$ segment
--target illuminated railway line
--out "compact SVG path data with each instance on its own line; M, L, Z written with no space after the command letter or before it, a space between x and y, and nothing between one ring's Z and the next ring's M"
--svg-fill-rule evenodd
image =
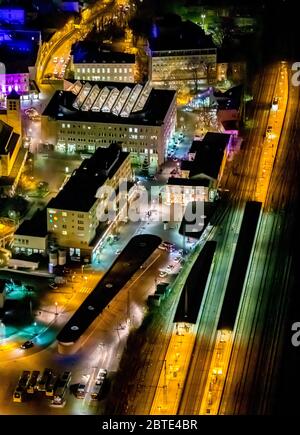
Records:
M214 415L218 414L221 401L231 354L234 334L234 330L248 266L261 212L262 203L248 201L246 205L235 253L228 281L217 328L217 334L210 368L200 409L200 414L205 414Z
M214 255L217 243L214 241L208 241L204 246L193 266L183 287L177 309L175 313L173 330L160 375L151 407L150 414L175 415L178 410L184 385L190 362L191 356L195 342L197 327L197 319L201 313L206 286Z

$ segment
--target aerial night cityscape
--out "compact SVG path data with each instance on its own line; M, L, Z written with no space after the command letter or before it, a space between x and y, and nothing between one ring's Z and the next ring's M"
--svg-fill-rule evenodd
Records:
M95 416L103 430L178 430L199 432L203 415L208 426L212 416L291 416L300 413L300 285L299 264L300 231L297 225L300 216L300 67L299 6L286 0L0 0L0 416Z

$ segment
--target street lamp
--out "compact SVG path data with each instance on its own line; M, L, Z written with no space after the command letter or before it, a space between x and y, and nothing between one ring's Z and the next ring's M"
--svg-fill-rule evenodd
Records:
M202 22L203 28L205 24L205 22L206 15L205 14L201 14Z

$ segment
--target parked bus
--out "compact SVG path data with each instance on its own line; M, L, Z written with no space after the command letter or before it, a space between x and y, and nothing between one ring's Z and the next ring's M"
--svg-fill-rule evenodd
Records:
M46 396L53 397L56 385L58 380L58 376L56 374L52 374L47 385L46 392Z
M21 376L20 377L18 382L18 386L21 388L26 389L28 381L29 381L30 375L31 372L26 370L24 371L23 371Z
M13 397L13 401L16 402L22 402L24 399L24 389L19 386L17 386L14 392Z
M33 371L29 380L27 387L27 393L32 394L33 394L35 390L37 387L37 382L40 372L35 370L36 371Z
M27 386L30 376L30 371L26 371L28 370L24 371L23 371L18 381L18 384L14 392L13 397L13 401L16 402L22 402L24 399L25 394Z
M55 405L63 405L65 401L65 397L71 378L71 372L67 371L65 371L60 377L54 392L52 404Z
M40 391L44 391L46 390L46 386L49 379L52 374L52 370L50 368L46 368L43 373L39 380L38 381L37 389Z
M94 400L98 400L104 383L107 375L107 370L101 368L98 373L96 379L96 380L91 393L91 399Z

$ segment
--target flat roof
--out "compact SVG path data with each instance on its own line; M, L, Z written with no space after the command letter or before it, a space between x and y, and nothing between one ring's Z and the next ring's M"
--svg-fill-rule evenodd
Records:
M187 323L196 323L199 311L202 301L210 269L217 243L216 241L207 241L196 260L192 268L182 289L179 301L174 318L173 322L176 323L182 322Z
M15 233L16 236L22 236L41 237L45 237L47 234L47 207L42 210L38 209L34 214L31 219L25 220L22 223L18 228Z
M122 151L120 146L114 143L107 148L99 147L89 159L85 159L81 164L79 168L75 170L66 184L56 197L51 199L47 207L51 208L64 210L89 211L95 202L97 190L102 186L107 179L112 177L129 155L129 152Z
M0 155L3 155L8 153L8 144L11 137L13 131L13 127L9 126L9 125L2 121L0 121Z
M119 292L133 275L138 271L140 267L149 257L161 243L161 238L154 235L143 234L135 236L132 238L94 289L87 297L80 307L62 329L57 336L57 340L62 344L70 345L75 343L111 301Z
M73 56L73 63L78 64L92 63L101 64L105 63L128 64L135 64L135 55L133 54L103 50L97 41L80 41L72 45L71 53Z
M196 179L184 178L180 178L170 177L167 182L167 185L173 185L192 186L200 186L209 187L210 183L210 180L208 179Z
M220 110L239 110L241 103L242 96L243 92L243 85L240 85L233 87L224 92L224 93L215 89L214 90L214 96L217 102L219 111Z
M156 22L156 37L152 34L149 40L150 48L152 52L173 50L175 51L182 50L207 49L216 48L211 36L206 34L201 27L189 20L185 21L176 20L176 22L168 22L164 19Z
M213 179L217 179L224 154L224 152L230 140L230 134L220 133L208 132L202 141L198 140L193 141L190 152L195 153L195 157L193 161L183 161L181 165L181 169L190 171L189 177L191 178L203 174Z
M68 91L56 91L44 111L42 115L61 121L74 121L84 123L127 124L158 126L162 125L172 102L176 94L176 90L165 90L152 88L148 82L145 86L134 83L104 82L93 82L77 81ZM76 94L71 91L77 86ZM119 102L121 107L117 107Z

